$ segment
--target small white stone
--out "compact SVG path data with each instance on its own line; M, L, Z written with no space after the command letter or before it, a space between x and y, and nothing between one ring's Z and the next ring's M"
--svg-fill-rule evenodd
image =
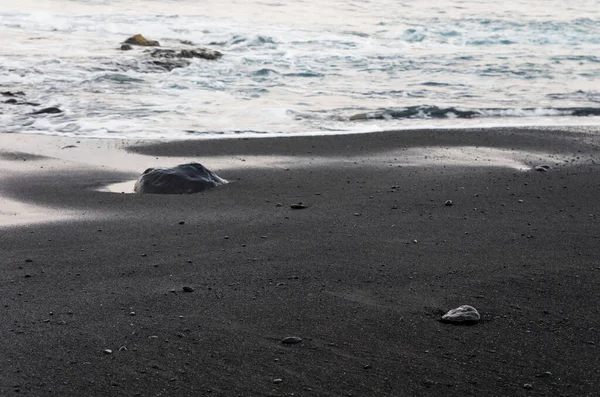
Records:
M451 310L442 316L442 321L452 323L458 323L456 324L465 323L472 323L480 321L480 315L477 310L473 307L469 305L463 305L459 307Z

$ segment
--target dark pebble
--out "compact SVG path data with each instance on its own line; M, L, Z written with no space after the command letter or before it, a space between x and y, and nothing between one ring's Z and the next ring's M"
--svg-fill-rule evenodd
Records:
M33 262L33 260L28 258L29 259L25 259L25 262L29 263Z
M194 290L193 288L188 286L184 286L183 289L184 292L193 292Z
M13 98L11 99L9 99L4 102L4 103L11 104L16 104L17 102L17 100Z
M179 225L181 225L185 224L185 221L179 221Z
M123 52L124 51L132 50L134 48L131 45L127 44L122 44L120 48Z

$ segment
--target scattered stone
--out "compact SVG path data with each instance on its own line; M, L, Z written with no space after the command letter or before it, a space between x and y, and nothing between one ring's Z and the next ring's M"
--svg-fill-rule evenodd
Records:
M143 35L139 34L130 37L123 42L126 44L128 44L142 46L160 46L159 42L154 40L150 40L146 39Z
M63 149L77 148L77 146L75 145L68 145L61 148L62 149L65 150Z
M31 115L46 114L54 114L63 113L61 112L63 111L56 107L49 107L30 113Z
M226 184L226 180L221 178L214 173L198 163L189 163L170 168L150 168L145 171L135 184L134 189L134 193L149 194L188 194L201 192L210 188Z
M16 104L17 102L17 100L13 98L7 100L3 103L12 104Z
M444 204L446 206L451 206L453 205L453 201L451 200L446 200Z
M546 164L542 164L544 165L539 165L534 167L534 170L541 172L548 172L552 167Z
M183 221L179 221L179 225L184 225L185 223L185 221L181 220Z
M120 48L123 51L128 51L133 49L133 47L129 44L122 44Z
M474 324L480 321L480 315L477 310L473 307L469 305L463 305L459 307L451 310L441 317L442 322L457 324Z
M32 263L34 261L32 259L28 258L24 260L26 261L24 262L28 263Z
M282 204L280 203L278 203L274 206L278 207L282 207Z
M24 277L26 278L30 278L33 277L29 274L25 274Z
M102 351L106 354L111 354L113 353L111 349L106 349Z
M372 368L372 365L371 364L367 364L365 365L364 365L363 369L367 370Z
M290 205L291 209L304 209L309 207L301 202L299 202L295 204Z
M523 388L529 390L533 389L533 385L528 383L527 383L523 385Z
M538 378L544 378L551 377L552 375L552 373L548 371L537 375Z
M277 378L273 380L273 383L278 384L282 383L284 381L280 378Z
M283 338L281 341L282 344L297 344L302 342L302 340L300 337L294 336L290 336Z
M193 288L188 286L184 286L183 289L184 292L188 292L189 293L194 292L194 289Z

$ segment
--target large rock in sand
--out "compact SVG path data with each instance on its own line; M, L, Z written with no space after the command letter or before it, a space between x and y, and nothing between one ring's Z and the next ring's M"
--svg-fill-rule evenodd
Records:
M187 194L201 192L207 189L227 183L225 179L221 178L214 173L198 163L181 164L171 168L150 168L145 171L135 184L134 189L134 193L167 194Z

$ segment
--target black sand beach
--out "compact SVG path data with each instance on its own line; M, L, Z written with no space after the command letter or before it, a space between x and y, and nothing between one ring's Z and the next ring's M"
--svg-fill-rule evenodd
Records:
M403 131L344 136L194 141L153 144L10 135L0 136L0 196L6 205L0 213L1 349L0 395L59 396L596 396L600 387L599 333L600 231L600 130L584 127L567 129L494 129ZM180 162L180 158L200 162L232 183L196 195L135 195L98 191L101 186L133 179L146 168ZM465 303L478 308L483 320L474 326L457 326L438 322L443 313ZM287 336L299 336L303 342L287 346L280 341ZM548 173L530 169L542 163L553 167ZM29 223L16 222L34 208ZM300 201L309 208L294 210L289 206Z

